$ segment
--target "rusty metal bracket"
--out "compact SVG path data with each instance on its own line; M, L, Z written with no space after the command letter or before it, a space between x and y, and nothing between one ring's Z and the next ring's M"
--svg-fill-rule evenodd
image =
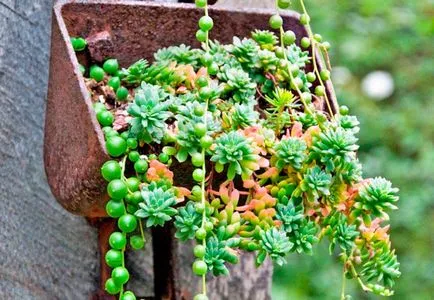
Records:
M196 1L192 0L178 0L179 3L193 3ZM208 4L213 5L219 0L208 0Z
M110 234L115 230L116 226L116 222L114 219L106 218L87 218L88 222L98 230L98 243L100 262L100 267L99 288L91 298L93 300L115 300L115 297L107 294L104 289L106 280L111 277L111 271L105 262L105 255L110 248L108 242Z

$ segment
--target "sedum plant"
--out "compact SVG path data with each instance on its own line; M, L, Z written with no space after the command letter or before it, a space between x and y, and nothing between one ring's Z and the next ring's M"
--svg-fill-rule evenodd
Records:
M330 82L327 50L330 45L317 34L313 34L304 3L300 0L303 11L299 18L308 33L297 45L294 32L283 30L283 20L278 13L270 17L270 30L255 30L250 38L234 38L232 45L225 45L209 39L214 22L208 14L207 0L197 0L196 5L204 10L196 36L203 48L195 49L182 45L161 49L156 53L154 63L142 59L121 71L115 58L106 61L102 67L92 67L86 80L93 100L96 114L105 136L107 153L113 158L101 167L102 177L108 181L107 190L110 199L106 205L107 215L117 219L119 229L110 236L110 249L105 256L106 263L114 270L106 284L106 291L122 300L136 299L133 292L124 288L130 277L124 263L126 250L144 248L144 227L175 225L175 237L182 241L195 240L193 272L201 278L202 290L194 299L207 300L206 277L209 273L215 276L229 275L228 264L236 264L243 252L255 252L258 267L268 258L282 266L287 255L293 252L312 255L318 242L325 241L329 243L330 254L337 253L343 262L344 278L354 278L365 291L385 296L392 295L394 282L400 275L399 264L388 233L388 212L396 208L398 190L384 178L363 179L361 166L357 158L357 134L359 130L357 118L349 115L346 107L337 107L332 89L327 91L325 83ZM174 172L191 173L191 185L183 186L174 180ZM276 2L279 9L289 8L289 0ZM341 299L348 298L343 289Z
M255 150L244 135L237 131L230 131L232 132L222 134L215 142L214 153L210 160L216 163L215 168L217 172L222 171L226 164L227 166L227 180L233 180L236 175L240 175L244 178L250 178L253 172L259 169L257 162L259 160L259 156L255 154Z

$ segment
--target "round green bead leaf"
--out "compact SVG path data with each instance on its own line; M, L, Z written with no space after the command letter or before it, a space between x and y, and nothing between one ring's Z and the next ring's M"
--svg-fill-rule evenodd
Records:
M123 258L122 256L122 252L118 250L112 249L106 252L105 259L106 262L109 267L114 268L122 265Z
M126 214L124 215L118 219L118 226L123 232L128 233L129 233L133 231L137 228L137 218L134 216L130 214Z
M106 162L105 162L101 169L101 173L104 179L108 181L110 181L116 179L120 179L121 177L121 167L117 161L111 160Z
M130 237L130 244L133 249L138 250L143 248L145 244L145 242L141 235L134 235Z
M107 202L106 207L106 211L109 216L113 218L118 218L125 214L125 212L126 212L124 203L121 201L119 201L111 200Z
M283 20L281 16L276 14L276 15L271 16L269 20L269 24L271 28L276 29L277 29L281 28L283 24Z
M86 48L87 44L87 42L84 38L80 37L75 37L77 38L71 38L71 42L74 50L78 52L81 51L82 51Z
M97 66L92 66L90 70L90 78L91 78L98 82L102 81L104 78L105 73L103 69L101 67Z
M111 126L114 120L112 113L106 110L102 110L98 112L96 116L98 121L101 125L102 126Z
M117 285L113 279L111 278L110 278L106 281L105 285L105 289L109 295L115 295L119 293L121 289L121 286Z
M109 74L112 75L116 74L119 68L119 64L117 60L118 59L109 59L104 62L103 67L104 71Z
M126 152L127 148L127 144L125 140L121 137L117 136L112 136L107 139L106 144L106 148L109 155L113 157L118 157L122 155Z
M128 282L129 278L129 274L128 270L124 267L116 267L112 272L112 278L116 285L121 286Z
M126 245L126 237L120 232L114 232L110 235L109 240L109 245L114 249L118 250L122 250Z
M200 18L199 23L199 28L204 31L208 31L212 29L214 25L213 19L211 17L207 16L204 16Z
M117 200L123 199L127 194L128 192L127 186L122 180L118 179L113 179L115 180L110 181L107 187L107 190L110 197Z
M116 92L116 97L118 101L125 101L127 98L129 94L129 92L127 88L121 86L121 87L118 88Z

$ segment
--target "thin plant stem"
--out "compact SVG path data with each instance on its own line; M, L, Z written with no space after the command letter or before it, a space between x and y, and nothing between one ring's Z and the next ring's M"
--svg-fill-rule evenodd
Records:
M320 75L319 69L318 67L316 55L317 53L317 42L314 38L312 30L310 25L306 23L305 27L308 33L309 38L311 43L312 53L312 62L314 70L314 72L316 75L318 79L321 86L325 89L325 85ZM329 113L332 118L334 117L333 111L332 111L329 97L328 96L326 92L324 95ZM303 0L300 0L300 4L302 7L303 13L307 16L309 15L308 14ZM333 95L336 100L336 97L333 86L332 88L331 86L331 92Z
M121 163L121 180L125 182L126 181L125 172L127 155L125 155L122 160ZM122 257L122 267L125 267L125 254L126 246L124 246L121 251ZM124 292L124 288L122 284L121 290L120 288L119 299L123 298L122 297ZM122 232L123 237L124 237L126 240L127 236L125 232ZM122 201L125 207L125 202L123 199Z
M206 164L205 160L206 158L206 150L204 147L201 152L203 162L202 166L203 178L201 181L201 201L202 207L206 207ZM202 294L205 295L207 294L206 277L205 273L202 277ZM208 98L205 103L204 118L204 123L206 129L207 127L207 122L208 102ZM210 49L209 42L209 31L206 32L205 49L208 54ZM202 213L202 221L201 228L205 228L206 216L206 208ZM208 4L207 2L204 9L205 13L205 16L208 16ZM206 248L206 237L202 241L203 248Z
M295 78L294 77L292 74L290 67L290 62L287 57L286 50L283 40L284 31L283 27L284 26L280 27L280 36L281 46L283 50L284 58L284 59L287 63L287 70L290 77L290 81L293 82ZM298 86L294 85L299 96L300 100L305 108L306 111L310 114L312 114L312 112L307 104L304 100L302 96L302 93Z
M344 265L342 275L342 281L341 296L341 300L345 300L345 296L346 284L346 279L345 272L346 268L345 267L345 263Z
M142 221L143 220L139 219L139 225L141 236L144 242L146 242L146 239L144 235L144 231Z
M206 208L206 185L206 177L204 176L201 182L201 199L202 207ZM206 151L204 147L202 150L202 156L203 160L202 169L204 175L205 175L206 173L206 161L205 163L206 155ZM202 287L203 293L205 296L207 292L206 283L206 274L202 275ZM206 117L208 109L208 100L206 101L204 119L205 128L207 128L207 119ZM206 210L205 208L202 214L202 223L201 228L205 228L206 216ZM205 237L202 241L202 245L206 248L206 240Z

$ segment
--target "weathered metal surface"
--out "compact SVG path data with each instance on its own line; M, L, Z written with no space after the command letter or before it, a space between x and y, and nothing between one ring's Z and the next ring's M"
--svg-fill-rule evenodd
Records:
M99 262L100 267L99 271L99 288L92 296L91 300L116 300L115 296L107 295L104 289L105 283L107 279L111 278L111 268L106 264L105 259L105 255L110 248L108 241L111 234L113 232L116 230L116 224L115 220L108 218L92 218L94 219L89 219L89 223L94 226L98 228Z
M180 0L177 2L182 3L193 3L196 1L192 0ZM208 0L208 4L211 5L215 4L217 1L218 0Z

